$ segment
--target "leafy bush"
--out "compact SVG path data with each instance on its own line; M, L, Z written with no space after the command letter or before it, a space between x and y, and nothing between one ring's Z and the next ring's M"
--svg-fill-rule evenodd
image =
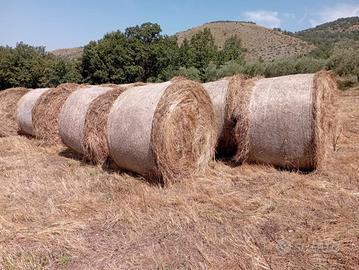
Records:
M187 78L191 80L198 81L202 80L201 79L200 72L197 68L193 67L185 68L187 67L180 67L179 69L175 71L173 75L176 76L182 76Z
M46 52L44 47L33 47L22 43L18 43L15 48L5 47L0 47L0 89L4 89L19 86L31 88L48 87L52 87L64 82L77 82L81 81L81 76L78 69L78 64L73 61L69 61L61 60Z

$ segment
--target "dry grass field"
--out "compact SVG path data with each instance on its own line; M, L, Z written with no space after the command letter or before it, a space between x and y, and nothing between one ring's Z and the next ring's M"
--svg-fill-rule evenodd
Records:
M47 146L38 141L19 136L0 139L0 269L202 269L359 269L359 89L344 92L340 98L340 116L343 126L336 148L323 169L314 173L305 174L297 172L281 171L267 166L249 165L233 168L221 163L212 164L212 169L205 175L198 175L166 188L151 185L142 179L127 173L89 165L61 146Z

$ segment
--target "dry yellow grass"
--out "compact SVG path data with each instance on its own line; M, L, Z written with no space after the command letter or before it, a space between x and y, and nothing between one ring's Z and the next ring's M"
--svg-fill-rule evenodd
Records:
M166 188L157 187L128 174L85 164L59 145L47 149L38 141L20 137L0 138L0 269L173 269L177 268L248 269L359 269L359 175L359 91L348 91L340 97L340 118L344 127L337 143L336 151L323 170L308 175L286 171L279 171L269 167L250 165L234 168L218 162L206 177L199 175Z

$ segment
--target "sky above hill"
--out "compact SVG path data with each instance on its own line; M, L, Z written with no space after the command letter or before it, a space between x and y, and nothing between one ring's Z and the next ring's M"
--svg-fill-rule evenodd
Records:
M219 20L238 20L253 21L260 25L272 28L277 27L292 31L299 31L316 25L343 17L359 16L359 0L302 0L298 1L280 0L252 0L248 1L232 0L146 0L63 0L59 1L37 0L0 0L0 45L14 46L20 41L37 46L45 46L49 50L60 48L83 46L91 40L98 40L107 32L118 30L123 30L127 27L147 22L155 22L160 24L164 33L170 35L207 22Z

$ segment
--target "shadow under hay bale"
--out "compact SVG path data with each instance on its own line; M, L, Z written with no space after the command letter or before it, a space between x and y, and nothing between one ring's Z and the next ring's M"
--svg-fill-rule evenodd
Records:
M326 151L334 136L336 120L336 108L335 104L336 84L335 79L331 73L323 71L315 74L302 74L256 80L253 87L241 92L239 99L243 101L236 114L241 118L236 124L236 135L240 141L235 159L239 162L247 161L257 163L262 163L290 169L312 170L318 168L325 159Z
M30 91L23 96L22 96L17 105L16 116L16 120L18 125L19 131L20 134L24 134L28 135L35 136L34 128L33 126L32 111L37 101L40 97L41 95L50 90L50 88L41 88L37 89L31 90Z
M42 94L38 99L32 111L32 119L34 131L36 138L41 139L47 142L52 143L57 143L61 142L59 134L58 120L60 111L64 103L71 93L77 89L85 86L73 83L66 83L58 86Z
M0 94L0 137L14 136L17 135L18 130L18 126L16 122L16 112L17 104L21 97L28 93L29 89L18 87L20 88L13 88L1 91Z
M112 107L108 119L108 144L110 152L110 156L120 168L136 172L150 179L155 179L166 184L180 179L202 170L207 167L208 163L213 157L216 140L216 129L215 118L212 104L208 95L200 84L184 79L176 79L169 82L131 88L119 96Z

